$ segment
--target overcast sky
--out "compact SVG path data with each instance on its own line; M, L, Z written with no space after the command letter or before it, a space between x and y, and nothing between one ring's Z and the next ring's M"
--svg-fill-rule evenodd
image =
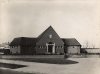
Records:
M36 37L39 35L47 28L51 25L55 30L61 38L75 38L83 45L88 41L90 45L95 45L96 47L100 47L100 1L98 0L61 0L58 1L58 0L21 0L1 0L0 7L0 43L5 42L12 41L13 38L18 37Z

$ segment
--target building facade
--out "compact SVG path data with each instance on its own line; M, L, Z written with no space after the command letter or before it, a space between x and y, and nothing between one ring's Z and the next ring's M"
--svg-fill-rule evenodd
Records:
M32 38L24 37L15 38L10 44L10 52L13 54L62 54L66 53L73 54L79 54L80 52L81 45L80 44L75 38L68 38L70 39L64 38L60 38L59 36L51 26L50 27L46 29L43 33L36 38Z

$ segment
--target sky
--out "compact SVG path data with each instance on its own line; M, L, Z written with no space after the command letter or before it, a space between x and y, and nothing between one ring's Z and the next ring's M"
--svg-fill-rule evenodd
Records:
M91 46L95 45L95 47L100 47L100 10L100 1L98 0L0 0L0 43L6 42L10 42L16 37L37 37L45 30L51 25L61 38L75 38L83 45L84 45L88 42L89 45Z

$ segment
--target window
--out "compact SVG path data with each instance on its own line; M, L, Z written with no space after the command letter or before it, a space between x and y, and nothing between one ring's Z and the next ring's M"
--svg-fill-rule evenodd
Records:
M56 48L60 48L60 46L56 46Z
M41 46L38 46L38 48L41 48Z
M51 35L50 33L49 38L52 38L52 34Z
M45 46L42 46L42 48L45 48Z
M43 48L43 46L41 46L38 48Z
M63 46L60 47L63 48Z
M18 46L14 46L17 48L18 48Z
M41 46L40 47L41 49Z

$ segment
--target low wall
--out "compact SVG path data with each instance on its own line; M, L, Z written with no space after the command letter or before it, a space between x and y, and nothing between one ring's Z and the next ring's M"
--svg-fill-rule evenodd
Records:
M100 55L94 54L87 54L85 55L69 55L69 57L74 58L100 58Z

